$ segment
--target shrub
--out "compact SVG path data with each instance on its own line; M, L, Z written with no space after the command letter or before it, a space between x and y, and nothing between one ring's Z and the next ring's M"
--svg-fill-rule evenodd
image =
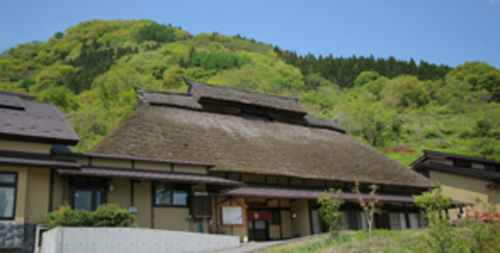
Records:
M131 224L130 220L134 216L125 209L120 209L116 204L102 204L96 211L92 212L81 210L66 209L61 212L56 211L46 214L44 218L47 226L50 229L56 227L135 227L137 224Z
M470 138L474 137L474 133L468 129L465 129L459 133L459 138L464 139Z
M91 213L85 210L78 210L66 209L61 212L56 211L46 214L44 218L47 226L49 229L60 226L63 227L89 227L93 226L93 221Z
M438 137L438 133L437 132L435 129L425 129L423 133L424 137L427 139L435 138Z
M125 209L120 209L117 205L113 204L105 204L100 206L96 211L92 213L93 219L93 225L96 227L130 227L135 225L130 223L130 219L134 216Z

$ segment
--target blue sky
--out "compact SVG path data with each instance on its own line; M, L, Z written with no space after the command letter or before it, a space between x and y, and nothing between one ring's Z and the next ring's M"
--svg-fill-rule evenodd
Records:
M386 58L390 56L406 60L413 57L417 62L422 59L432 63L449 65L453 67L468 61L484 61L500 69L500 0L448 0L436 1L424 0L404 1L398 0L376 1L346 0L342 1L326 0L308 0L296 1L292 0L268 1L259 0L243 1L238 0L220 1L185 1L73 0L67 1L45 0L0 0L0 52L15 45L35 40L46 40L58 31L62 31L81 22L93 19L149 19L162 23L181 27L194 35L204 32L217 32L231 36L238 34L303 54L307 53L348 57L353 55L382 57Z

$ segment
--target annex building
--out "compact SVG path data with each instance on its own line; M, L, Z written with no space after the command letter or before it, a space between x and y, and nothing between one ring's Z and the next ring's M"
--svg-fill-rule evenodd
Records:
M460 155L434 151L424 150L424 155L411 164L413 170L420 173L426 177L434 181L439 181L442 186L442 193L460 202L475 204L477 197L484 203L496 205L497 210L500 209L500 164L491 159ZM476 204L473 208L477 211L488 212L484 205L480 204ZM455 218L457 217L459 210L453 210L450 217Z
M314 234L327 231L321 220L317 201L318 194L328 188L342 189L346 204L342 205L344 230L367 229L366 220L351 190L356 179L360 182L362 191L367 192L371 183L380 186L379 202L384 212L376 217L374 227L395 230L425 226L425 222L412 197L428 190L431 185L429 179L391 159L382 153L348 135L332 121L311 116L298 104L297 99L280 97L216 86L185 80L190 86L188 93L171 93L136 89L140 101L134 113L87 153L75 153L71 147L79 141L71 126L57 108L49 104L31 101L35 97L5 92L0 92L0 229L5 236L0 239L0 247L34 247L37 228L43 227L43 215L68 205L75 209L95 210L101 203L115 203L135 214L134 221L139 227L185 231L233 234L251 240L274 240Z

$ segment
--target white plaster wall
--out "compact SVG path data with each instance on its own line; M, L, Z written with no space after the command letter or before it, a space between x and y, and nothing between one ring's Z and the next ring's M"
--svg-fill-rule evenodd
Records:
M43 236L42 253L105 253L166 252L198 252L211 251L239 247L240 241L238 236L217 235L193 233L152 229L128 228L55 228L44 233Z

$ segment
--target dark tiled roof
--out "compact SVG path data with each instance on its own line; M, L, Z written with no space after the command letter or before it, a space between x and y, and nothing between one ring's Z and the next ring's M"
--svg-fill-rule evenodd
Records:
M85 176L91 176L109 178L121 178L141 180L147 180L171 182L194 183L201 183L211 185L236 186L243 185L239 182L205 175L200 175L184 173L163 172L125 169L113 169L93 167L85 167L87 166L81 168L81 170L67 170L61 169L57 172L62 175Z
M455 159L468 161L482 163L492 164L496 164L500 165L500 163L496 163L495 161L496 160L477 157L461 155L457 154L440 152L436 151L427 150L423 150L424 154L424 155L412 163L411 166L414 166L419 164L423 162L427 159L429 158L445 160L446 159Z
M12 96L16 96L20 98L31 99L36 99L39 97L35 95L27 94L23 93L15 92L0 90L0 94L8 95Z
M322 191L318 190L313 190L294 188L273 187L261 186L243 186L243 187L227 190L222 192L221 195L241 197L251 197L274 198L303 199L317 199L319 195ZM414 197L406 195L386 194L378 194L379 202L414 203ZM347 201L357 201L356 193L348 192L342 192L342 198ZM361 197L365 200L371 200L371 195L362 192ZM460 206L466 205L467 203L458 201L454 201L453 204Z
M440 163L434 162L428 163L421 163L413 167L413 170L418 171L428 170L429 169L462 175L483 179L496 181L500 181L500 172L469 168L458 167Z
M77 169L81 167L76 161L72 160L54 159L52 156L43 154L31 153L22 152L4 151L0 150L0 165L19 166L26 167L49 168L54 168Z
M60 144L75 145L79 139L72 127L66 119L56 107L50 104L30 101L23 101L24 106L24 110L0 108L0 138L16 140L20 140Z
M20 99L16 96L8 95L0 93L0 108L5 109L15 109L22 110L24 109L24 105Z
M185 79L186 83L190 84L190 93L200 102L205 99L216 101L220 101L260 107L264 108L268 108L279 111L285 111L295 113L301 115L306 115L307 113L297 102L299 101L294 98L288 98L247 91L201 83Z
M402 185L418 187L430 187L431 183L428 179L409 169L380 152L348 135L327 129L314 128L300 125L254 119L229 115L165 106L142 106L91 150L94 153L108 154L171 160L195 160L217 165L212 171L228 171L280 175L314 179L352 181L355 176L362 182L392 185Z

